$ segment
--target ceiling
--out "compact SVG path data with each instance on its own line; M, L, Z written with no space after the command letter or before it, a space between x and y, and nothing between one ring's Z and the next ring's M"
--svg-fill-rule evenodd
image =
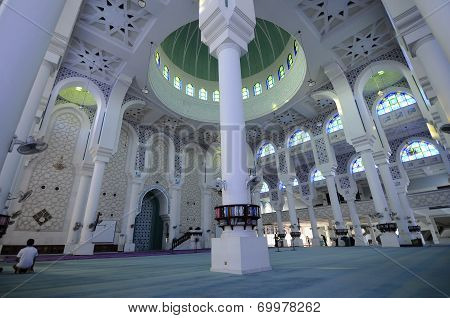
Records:
M208 47L201 42L201 34L198 20L181 27L169 35L161 44L165 53L175 65L187 73L198 78L211 81L218 81L218 63L217 59L210 55ZM291 37L289 33L271 22L257 18L255 30L255 36L248 46L248 53L241 57L241 72L242 78L246 78L263 70L274 62L282 53Z

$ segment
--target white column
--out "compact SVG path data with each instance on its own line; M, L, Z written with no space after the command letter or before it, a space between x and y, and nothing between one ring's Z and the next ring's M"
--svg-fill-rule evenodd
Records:
M387 203L375 163L371 150L365 150L360 152L365 170L367 181L368 181L376 212L381 214L379 221L380 224L393 223L393 222L389 214ZM400 247L399 242L397 236L394 232L385 232L381 234L381 241L383 247Z
M376 240L376 236L375 231L374 231L372 222L370 217L368 217L368 222L369 230L371 237L372 241L372 245L376 246L378 245L378 241Z
M426 219L428 224L430 228L431 236L432 234L433 243L436 245L440 244L438 234L439 234L438 229L435 222L434 218L429 217L431 216L426 215Z
M258 237L264 237L264 228L263 224L262 217L258 219L257 224L257 229Z
M169 185L170 207L170 218L169 239L169 243L171 246L173 238L178 238L180 234L180 227L181 223L180 218L181 194L181 189L180 185Z
M398 227L399 233L399 243L402 245L411 245L411 237L406 220L405 212L401 205L395 186L393 182L388 163L385 162L378 165L382 180L384 185L391 209L395 212L400 220L396 221Z
M298 223L298 220L295 205L295 198L293 193L293 189L292 185L288 184L286 184L286 194L288 206L289 216L290 221L291 225L291 234L292 232L296 233L300 233L300 227ZM293 242L294 246L303 247L303 243L302 238L298 237L293 240L290 241Z
M335 223L336 229L345 229L345 224L343 219L336 188L335 183L335 179L334 175L325 175L327 187L331 203L331 207Z
M445 53L449 62L450 60L450 41L449 37L448 30L450 30L450 23L449 19L450 15L450 2L447 0L414 0L416 6L430 28L434 36L437 40Z
M278 234L281 234L282 238L282 243L285 248L287 246L287 242L285 238L286 233L284 227L282 220L282 210L277 209L275 212L276 212L277 225L278 229Z
M350 217L353 225L353 228L355 232L355 246L364 246L368 245L366 241L362 232L360 221L358 216L355 202L353 198L350 197L346 199L349 210Z
M202 189L202 204L201 208L202 214L201 224L202 232L203 248L211 248L211 220L213 212L212 202L211 201L212 197L212 193L210 189Z
M0 169L3 165L12 139L15 132L40 66L47 50L54 30L65 4L65 0L44 0L37 2L25 0L4 0L0 7L0 38L3 43L7 43L7 49L0 50L0 68L2 75L0 79L0 96L2 96L2 115L0 117Z
M27 101L15 133L19 140L25 141L29 135L35 121L35 116L48 80L53 69L54 64L50 63L48 60L44 59L41 65L35 81ZM15 150L7 155L3 168L0 167L1 174L0 175L0 207L4 208L8 195L11 190L14 178L22 156Z
M417 223L415 218L414 213L409 203L406 190L404 191L399 191L398 194L400 201L402 207L405 212L406 216L409 220L408 224L412 226L417 226ZM421 240L424 246L425 242L421 233L422 232L411 232L412 239L417 239Z
M320 235L318 231L317 222L315 215L314 209L312 205L307 205L309 215L311 226L313 236L312 241L312 246L315 247L317 246L320 247Z
M94 169L93 173L84 217L82 230L80 236L79 244L73 254L76 255L92 255L94 251L94 244L92 243L93 235L93 229L88 227L94 223L97 217L97 211L100 195L106 164L108 162L108 158L102 157L101 158L95 157L94 160Z
M64 250L64 254L71 254L73 253L79 238L79 234L82 229L83 215L85 209L92 177L91 172L82 171L77 191L75 202L73 209L72 215L65 247ZM75 227L79 227L79 228L75 230ZM79 224L79 226L76 225Z
M134 232L134 226L137 213L138 210L139 198L143 183L143 180L139 179L132 179L131 184L130 196L129 205L124 216L126 218L125 231L126 234L125 239L125 243L123 251L126 252L135 252L135 245L133 240Z
M450 89L449 91L450 83L450 63L437 41L430 35L418 41L414 46L415 53L420 60L436 95L443 110L447 118L446 119L448 123L450 120ZM446 33L448 42L448 30L441 30Z
M324 227L325 235L327 246L331 247L332 246L333 246L332 240L330 234L330 227L326 225Z

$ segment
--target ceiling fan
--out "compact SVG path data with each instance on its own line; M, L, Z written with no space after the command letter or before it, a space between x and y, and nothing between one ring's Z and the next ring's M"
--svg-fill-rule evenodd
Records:
M14 136L14 137L10 145L9 152L13 151L15 145L20 145L17 147L17 151L21 154L24 155L31 155L43 152L44 151L48 148L48 144L42 141L42 139L36 139L32 136L27 137L25 141L23 141L19 140L17 136Z

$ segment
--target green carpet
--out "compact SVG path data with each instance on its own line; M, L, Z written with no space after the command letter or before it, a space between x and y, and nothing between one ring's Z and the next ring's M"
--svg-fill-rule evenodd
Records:
M411 248L309 248L276 252L273 248L270 252L272 271L241 276L210 272L210 253L195 254L106 259L62 261L58 262L40 262L35 266L36 274L12 275L11 264L2 264L4 271L0 275L0 295L4 297L176 297L370 297L444 297L450 294L450 247L437 247Z

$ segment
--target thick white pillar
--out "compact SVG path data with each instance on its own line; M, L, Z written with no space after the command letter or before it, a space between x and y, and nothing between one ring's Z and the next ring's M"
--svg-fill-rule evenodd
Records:
M201 208L202 214L201 222L202 236L203 244L203 248L211 248L211 220L213 212L212 201L212 194L211 189L202 189L202 204Z
M181 222L180 217L181 195L181 186L173 184L169 186L170 206L170 217L169 240L169 244L172 244L173 239L179 238L180 234L180 228Z
M94 227L92 229L97 217L97 211L101 190L106 164L109 160L109 156L94 155L94 168L85 211L82 230L80 236L79 244L73 254L76 255L93 255L94 251L94 244L92 243Z
M336 230L337 229L342 229L342 230L346 229L341 210L335 184L335 179L334 175L330 174L329 174L325 176L326 180L327 188L329 195L331 203L331 207L335 223Z
M376 235L374 229L373 230L373 225L372 221L370 217L368 217L368 222L369 230L371 237L372 241L372 245L376 246L378 245L378 241L376 239Z
M281 241L283 247L287 247L287 242L286 237L285 239L286 234L282 220L282 210L278 209L275 210L276 214L277 224L278 229L278 233L282 239Z
M312 205L308 205L307 207L310 220L313 237L312 240L312 246L315 247L317 246L320 247L320 236L317 225L317 220L315 214L314 209Z
M262 217L258 219L257 224L257 231L258 237L264 237L264 227L262 219Z
M368 245L366 241L362 232L360 221L358 216L355 202L353 198L350 197L346 199L349 210L349 212L355 234L355 246L364 246Z
M449 62L450 60L450 41L449 37L448 30L450 30L450 2L447 0L414 0L416 6L437 40L445 53Z
M50 42L54 30L65 4L65 0L44 0L37 2L25 0L4 0L0 7L0 38L3 43L7 43L7 49L0 50L0 96L2 96L2 116L0 116L0 160L0 170L3 165L18 124L34 82Z
M437 41L430 35L429 35L415 43L413 48L417 56L421 62L427 75L433 89L436 94L443 111L445 113L447 122L450 122L450 89L449 91L450 83L450 63L447 57ZM448 30L441 30L447 34L447 41L449 41L448 36Z
M375 207L376 212L380 214L379 220L379 224L393 223L389 213L387 203L375 163L371 150L365 150L360 152L366 175ZM399 247L400 245L397 236L394 232L385 232L381 234L381 241L383 247Z
M80 231L82 230L83 217L83 213L85 210L90 187L92 175L92 171L88 170L83 170L81 174L74 205L66 243L64 250L64 254L70 254L74 253L77 243L78 243Z
M387 197L392 211L396 213L399 219L396 222L399 232L399 244L404 245L412 245L411 237L406 220L406 215L404 210L401 206L401 204L390 172L389 165L386 161L382 163L378 163L378 167L386 192Z
M123 250L125 252L135 252L135 245L133 240L134 232L134 226L137 213L139 205L139 196L142 189L143 184L144 180L142 179L133 178L131 181L131 186L129 204L128 208L124 216L125 228L125 244Z
M327 246L331 247L332 245L333 247L333 244L330 233L330 226L325 225L324 227L325 235Z
M435 222L434 218L429 217L431 216L426 215L427 224L429 225L431 234L432 235L433 243L436 245L440 244L438 233L439 235L438 229Z
M407 195L406 189L402 191L397 190L398 195L402 207L405 212L407 219L408 217L408 222L409 226L413 226L416 227L417 223L415 218L414 213L409 203L409 201ZM413 240L420 240L422 243L424 246L425 242L422 235L420 231L412 231L411 234Z
M290 221L291 225L291 234L293 231L295 236L296 235L300 235L300 227L298 223L298 220L295 205L295 198L293 193L293 189L292 185L288 184L286 184L286 194L288 206L289 216ZM300 236L292 239L291 238L291 243L295 245L293 246L303 247L303 242Z

